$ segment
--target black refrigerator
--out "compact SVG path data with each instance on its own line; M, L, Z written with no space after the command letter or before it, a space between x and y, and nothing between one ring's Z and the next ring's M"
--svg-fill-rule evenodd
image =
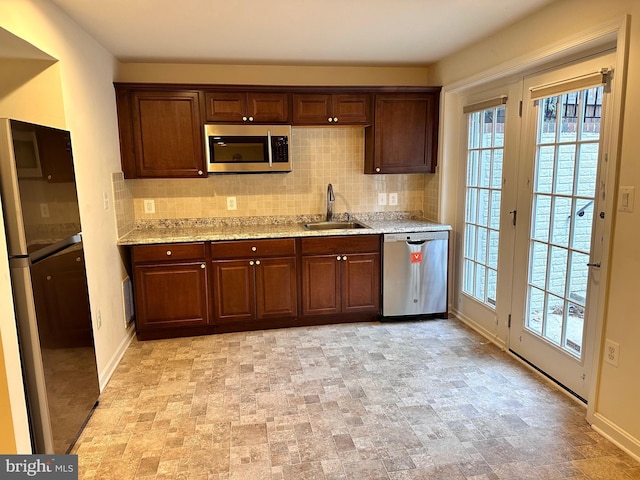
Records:
M88 418L97 404L99 389L91 317L86 278L80 220L73 165L70 132L8 119L0 119L0 187L20 351L32 440L33 453L49 454L69 452Z

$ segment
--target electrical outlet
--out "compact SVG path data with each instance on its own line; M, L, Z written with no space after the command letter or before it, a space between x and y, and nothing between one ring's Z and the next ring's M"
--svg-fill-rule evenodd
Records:
M227 210L236 210L237 208L237 206L236 197L226 197L227 206Z
M144 213L148 214L152 214L155 213L155 201L152 199L148 199L144 200Z
M392 192L394 193L389 193L389 205L394 206L394 205L398 205L398 196L397 192Z
M100 329L102 325L101 314L100 310L99 309L96 315L96 327L98 330Z
M618 366L619 354L620 350L618 349L620 348L619 344L611 340L607 339L605 342L604 361L616 367Z
M387 196L386 192L381 192L383 193L378 193L378 200L377 202L378 206L383 206L387 205Z
M49 207L47 203L41 203L40 205L40 209L41 217L45 218L49 218L50 216Z
M107 192L103 192L103 204L104 210L108 210L109 208L109 198Z

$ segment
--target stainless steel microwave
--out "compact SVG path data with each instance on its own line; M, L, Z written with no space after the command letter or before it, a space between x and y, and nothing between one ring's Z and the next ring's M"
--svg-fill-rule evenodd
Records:
M231 125L205 124L205 138L208 168L208 173L276 173L292 171L291 148L291 125Z

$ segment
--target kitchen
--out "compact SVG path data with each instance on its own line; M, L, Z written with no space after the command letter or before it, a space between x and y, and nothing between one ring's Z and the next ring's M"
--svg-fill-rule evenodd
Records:
M99 372L104 386L126 347L129 335L124 326L121 284L111 279L124 279L126 271L115 243L117 236L113 210L104 210L103 192L111 192L112 174L121 168L112 81L205 83L215 76L217 83L238 84L244 75L251 75L262 83L288 85L295 77L305 84L314 75L318 84L335 84L337 71L352 84L425 84L429 69L413 67L384 68L380 67L274 67L246 66L239 72L237 67L167 66L148 64L121 64L117 73L111 56L51 5L29 4L2 8L2 27L47 51L29 52L29 61L6 60L17 67L2 103L6 116L23 118L36 123L65 125L74 132L74 149L82 160L78 166L79 196L85 200L81 210L85 227L89 283L93 307L101 310L103 324L96 337ZM634 404L639 395L633 367L634 345L640 343L637 328L629 319L637 309L637 301L628 284L637 259L632 240L638 225L625 216L616 227L606 331L618 338L624 338L623 351L627 356L616 371L604 366L600 376L600 390L597 409L612 430L629 433L632 439L639 436ZM463 57L451 58L453 63L445 78L433 77L434 83L446 85L460 78L506 61L508 53L495 59L491 42L479 44L481 56L475 69L465 70ZM438 175L429 175L408 188L427 199L423 208L428 218L449 221L438 204L441 192L444 200L452 195L440 187ZM167 190L151 179L150 191L139 191L136 180L133 186L137 218L144 218L144 199L157 198L156 211L163 211L163 202L181 195L180 190ZM349 188L339 188L343 180L329 175L301 202L314 205L316 213L322 211L326 184L333 182L338 196L336 211L348 211L348 204L340 205L340 198ZM569 14L575 3L558 2L523 23L532 27ZM637 177L637 169L630 158L638 148L632 135L626 135L622 145L621 174L630 179ZM602 12L594 1L579 8L590 13L581 17L572 31L578 33L599 24ZM239 190L223 190L218 194L216 216L228 215L224 199L235 194L239 208L251 208L251 201L244 203ZM553 42L545 40L530 48L514 28L504 32L500 38L520 42L519 52L528 52ZM631 2L619 1L609 7L608 18L617 18L626 13L637 14L637 7ZM399 209L411 209L421 201L401 196L403 184L384 186L386 193L398 192ZM53 30L66 33L57 35L46 28L36 31L20 23L18 16L47 24L55 18ZM11 331L3 326L2 335L5 358L15 359L15 347L6 340ZM363 187L368 194L366 202L375 205L378 191L384 188L371 184ZM22 106L32 104L24 98L40 99L37 111L25 112ZM631 69L627 92L628 100L637 93ZM177 180L181 190L206 188ZM285 197L271 199L272 205L293 201ZM625 125L632 125L635 112L627 112ZM6 369L11 385L17 380L11 368ZM181 211L164 211L169 217L180 218ZM60 86L60 94L51 95L51 84ZM74 46L67 44L63 37L75 36ZM15 424L20 418L19 409L12 409ZM631 64L636 57L633 47L630 52ZM277 195L278 184L267 193ZM634 48L637 42L633 34L630 42ZM73 106L62 98L74 98ZM12 317L9 312L3 311L3 317ZM109 197L111 209L116 199ZM100 132L99 139L96 144L95 132ZM96 111L105 112L103 116L95 115ZM51 56L63 61L57 64Z

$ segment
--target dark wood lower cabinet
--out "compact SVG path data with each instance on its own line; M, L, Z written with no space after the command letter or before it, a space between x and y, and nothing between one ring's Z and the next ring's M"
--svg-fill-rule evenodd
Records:
M354 237L329 237L213 242L206 249L203 243L133 246L132 253L137 332L140 339L144 339L285 327L292 326L377 319L380 303L380 236L360 236Z
M214 329L227 331L232 324L251 326L255 329L261 328L261 321L282 318L293 318L297 316L296 257L286 258L264 258L257 260L216 260L212 262L212 287L214 302Z
M380 237L375 236L308 238L302 240L302 292L303 300L302 313L303 317L323 316L339 316L343 319L349 319L351 314L360 314L374 318L379 315L381 291L380 286Z
M206 333L209 322L209 308L206 261L203 242L194 244L175 244L140 246L133 247L132 258L134 269L134 287L137 335L141 339L147 339L201 334Z

